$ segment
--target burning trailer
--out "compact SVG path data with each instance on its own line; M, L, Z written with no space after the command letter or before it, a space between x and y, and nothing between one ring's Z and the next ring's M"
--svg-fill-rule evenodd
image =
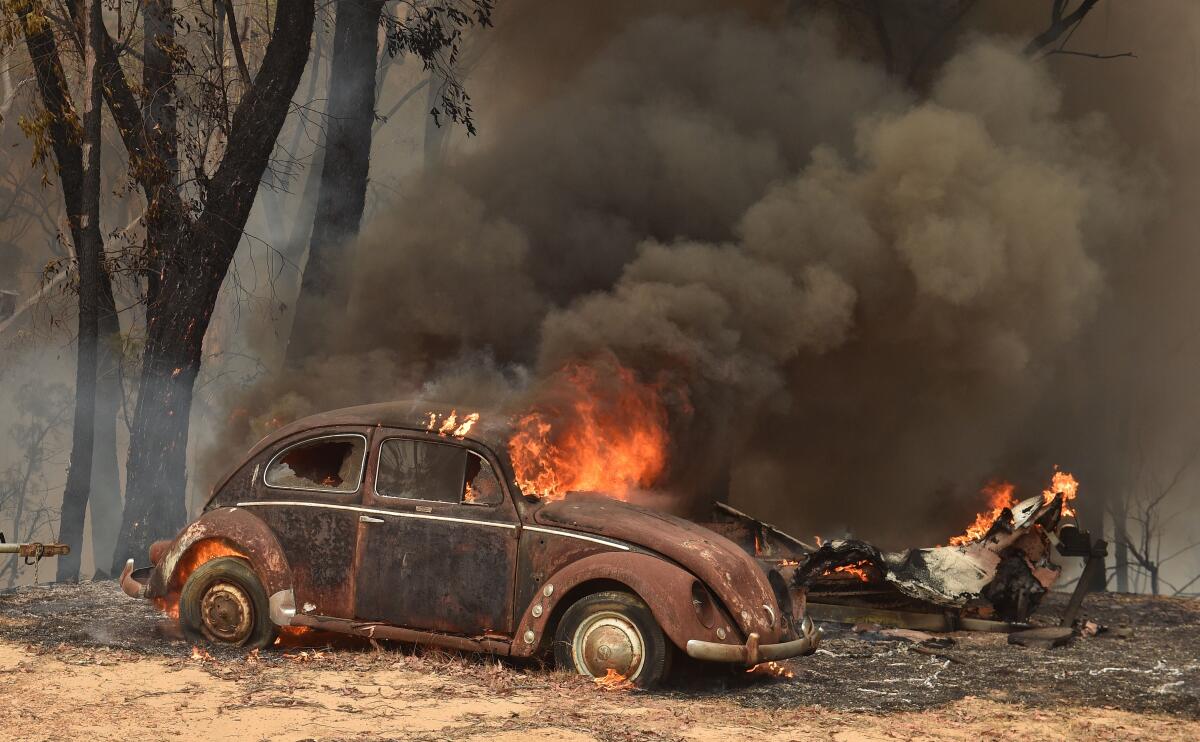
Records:
M715 504L713 521L704 525L734 541L760 561L775 567L788 580L790 588L807 594L807 613L814 619L848 623L868 623L929 631L979 630L1008 631L1022 626L1061 575L1062 568L1053 558L1053 550L1066 557L1087 557L1087 565L1061 623L1068 627L1074 620L1093 569L1102 564L1106 545L1065 520L1075 515L1071 505L1079 487L1072 475L1057 471L1049 488L1039 495L1018 502L1009 483L986 487L991 500L991 509L979 514L967 531L943 546L886 552L865 541L848 538L810 544L724 504Z

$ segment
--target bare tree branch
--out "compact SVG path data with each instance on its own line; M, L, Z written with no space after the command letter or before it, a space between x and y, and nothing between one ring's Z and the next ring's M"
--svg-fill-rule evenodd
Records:
M236 21L232 0L222 0L224 7L233 51L242 81L248 89L251 84L251 76L244 55Z
M1083 0L1077 8L1069 14L1064 14L1068 4L1068 0L1053 0L1050 25L1042 32L1029 42L1024 51L1027 56L1031 56L1051 45L1081 22L1100 0Z

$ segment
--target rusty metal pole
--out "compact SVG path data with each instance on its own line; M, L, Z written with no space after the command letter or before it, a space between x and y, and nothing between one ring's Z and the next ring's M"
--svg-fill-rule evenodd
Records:
M1084 597L1089 592L1098 571L1103 579L1107 552L1107 543L1102 539L1096 539L1093 543L1084 568L1060 621L1060 627L1071 627L1080 611Z
M21 557L30 558L36 558L65 555L71 553L68 545L55 543L45 544L35 542L29 543L6 543L0 542L0 554L15 554Z

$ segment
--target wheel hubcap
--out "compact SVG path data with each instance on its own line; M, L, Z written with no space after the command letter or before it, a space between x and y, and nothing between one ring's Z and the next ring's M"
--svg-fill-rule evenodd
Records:
M207 639L218 642L239 644L247 639L251 631L254 618L253 606L249 597L239 586L225 582L217 582L208 589L201 602L202 630Z
M618 613L606 611L591 615L580 624L573 637L572 650L576 667L583 673L595 678L604 678L610 669L628 679L634 680L642 669L645 652L645 643L637 626L628 618Z

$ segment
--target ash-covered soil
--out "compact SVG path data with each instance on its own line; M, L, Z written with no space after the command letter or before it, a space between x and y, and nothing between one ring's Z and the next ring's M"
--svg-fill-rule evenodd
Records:
M1076 637L1066 646L1054 649L1031 649L1008 644L1006 635L962 632L942 636L953 643L934 647L884 636L876 632L856 633L839 624L824 624L828 637L815 655L785 663L795 677L788 679L716 671L686 664L671 687L650 694L665 701L714 702L767 713L811 707L837 712L897 713L934 709L965 699L979 699L1031 709L1093 708L1200 719L1200 600L1100 594L1087 597L1083 616L1111 629L1094 637ZM0 594L0 641L22 646L44 657L99 652L114 661L150 657L178 663L192 657L192 645L178 636L176 627L147 602L128 599L113 582L21 588ZM343 642L322 654L323 667L368 672L412 656L413 648ZM536 665L504 663L506 674L536 685L553 674ZM276 649L258 655L254 661L264 667L295 666L298 648ZM465 657L459 662L462 673L494 674L495 662L483 657ZM1066 598L1057 594L1048 598L1035 622L1052 625ZM244 662L245 652L211 649L215 664ZM1132 628L1129 638L1118 638L1118 626Z

